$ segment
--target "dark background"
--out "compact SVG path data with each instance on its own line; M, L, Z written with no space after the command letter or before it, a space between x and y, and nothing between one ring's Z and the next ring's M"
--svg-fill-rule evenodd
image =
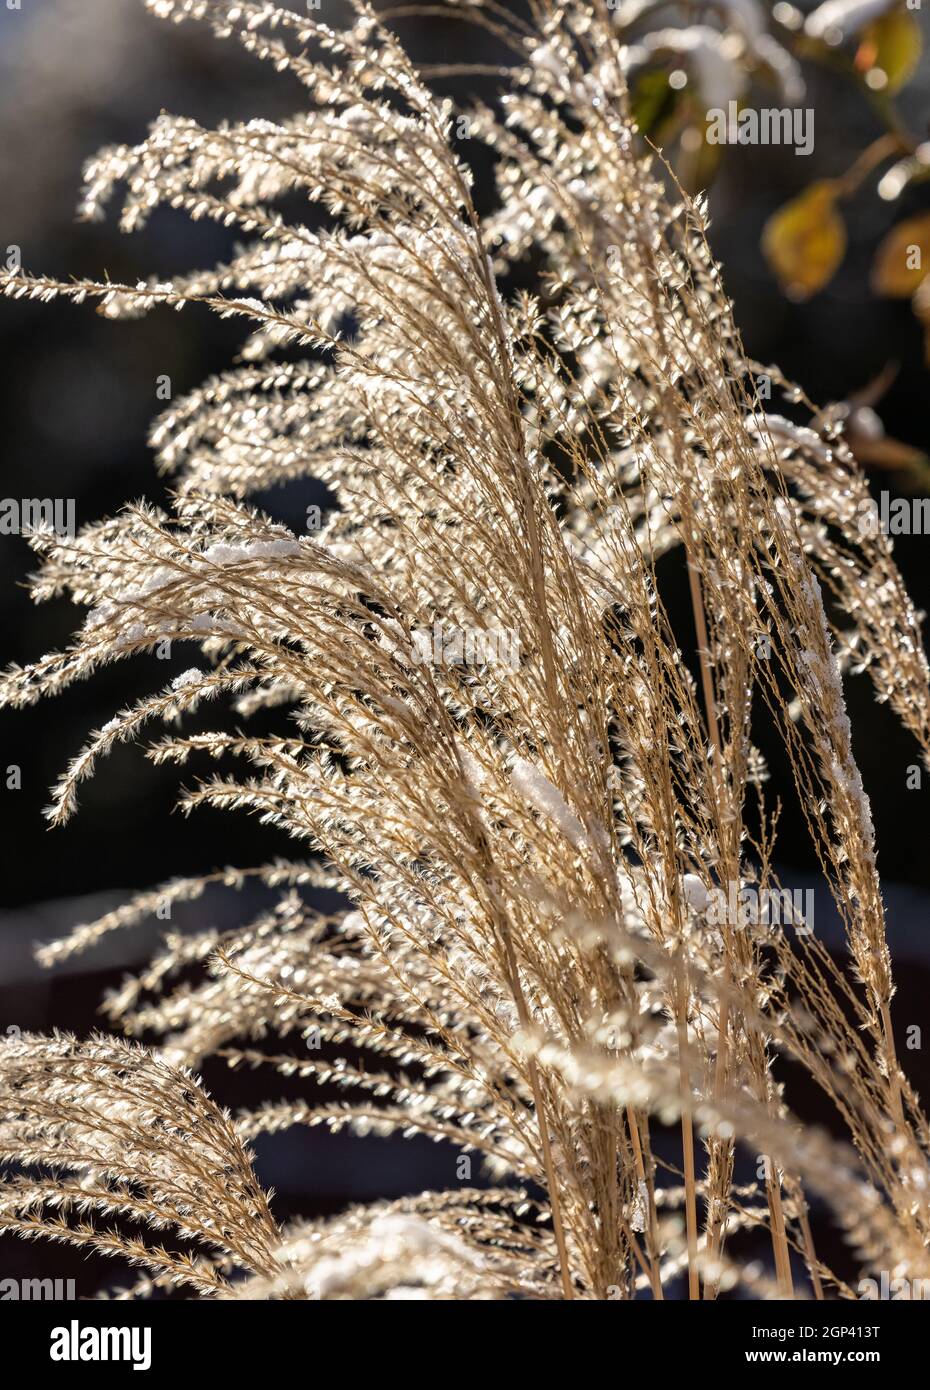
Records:
M114 222L80 226L72 219L83 161L106 143L135 142L162 108L212 124L225 118L287 115L303 103L301 87L196 26L160 24L134 0L23 0L19 12L0 1L0 260L10 244L19 245L26 270L68 276L135 280L210 264L230 254L233 233L161 211L142 235L121 238ZM50 786L91 729L191 664L191 650L180 646L171 661L141 656L30 710L0 713L0 1028L90 1030L101 994L152 947L158 923L109 938L104 947L46 975L32 964L32 946L169 877L302 852L284 837L247 816L200 810L192 822L173 812L176 776L147 762L138 748L120 750L83 789L81 814L65 828L49 833L41 814ZM810 160L776 149L730 149L712 193L713 240L750 354L778 364L818 402L847 398L894 361L901 371L879 408L889 434L930 452L922 334L906 303L874 298L867 283L870 260L884 231L903 214L930 208L930 184L889 205L876 198L872 180L850 210L850 250L831 286L803 307L782 297L758 250L765 217L814 177L837 175L881 129L843 77L807 70L817 121L816 148ZM175 399L232 361L243 330L208 313L159 311L133 323L105 322L88 307L0 302L0 417L3 425L2 494L9 497L75 497L79 526L142 496L160 502L166 494L145 443L148 423L160 409L155 379L169 374ZM906 790L906 772L918 754L861 677L848 687L856 750L874 811L898 968L897 1030L922 1020L930 973L926 920L930 874L925 790ZM259 1145L259 1174L277 1188L280 1217L333 1210L352 1199L397 1195L455 1179L452 1153L418 1141L359 1140L312 1130ZM25 662L67 642L77 616L65 600L34 608L21 585L33 562L25 541L0 536L0 660ZM0 1276L37 1273L77 1277L81 1295L115 1272L62 1249L2 1241ZM488 39L437 20L400 24L415 50L435 61L492 60ZM172 925L234 925L261 900L219 893L175 914ZM798 815L782 817L780 851L786 881L799 887L817 880ZM919 607L930 605L926 536L898 540L897 557ZM229 1104L249 1104L269 1095L268 1078L220 1072L212 1063L204 1076ZM926 136L930 74L927 62L901 102L912 129ZM267 502L284 520L317 496L290 492ZM920 1053L908 1053L907 1068L927 1092ZM485 84L460 80L447 88L462 99ZM6 767L22 768L22 790L6 789ZM819 930L834 930L821 891ZM490 194L486 164L479 163L479 193ZM284 1096L288 1084L272 1077L269 1093ZM773 788L791 794L776 763ZM800 1095L798 1105L816 1115L816 1100ZM684 631L690 620L683 601L677 616ZM901 489L879 474L874 488ZM322 0L335 16L341 0Z

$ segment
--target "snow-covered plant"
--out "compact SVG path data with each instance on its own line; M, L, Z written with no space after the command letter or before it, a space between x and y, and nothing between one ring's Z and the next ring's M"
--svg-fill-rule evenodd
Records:
M199 664L92 734L54 791L50 820L65 822L97 760L159 720L176 726L148 749L156 763L242 758L249 774L208 777L181 804L249 810L290 832L308 857L211 876L234 889L251 876L281 890L278 907L239 931L168 935L161 955L105 1004L112 1031L161 1042L29 1036L0 1043L2 1228L118 1254L143 1268L140 1292L170 1283L212 1297L663 1298L685 1271L691 1298L746 1284L750 1296L853 1293L815 1251L807 1199L827 1204L859 1265L930 1276L926 1122L894 1052L891 972L869 803L854 759L841 672L864 669L925 752L930 751L930 693L919 628L881 529L862 525L869 493L841 436L842 414L818 411L768 367L788 412L765 414L705 237L705 206L682 195L632 131L614 13L600 0L533 0L530 25L488 0L460 8L511 46L514 68L498 105L471 110L468 131L494 155L500 205L479 220L468 166L449 140L459 113L432 93L389 31L363 2L343 30L258 0L147 0L165 19L201 19L304 84L309 108L282 125L262 119L212 130L163 114L140 145L106 150L88 165L83 212L95 217L123 184L122 227L134 230L162 203L238 228L250 239L228 264L165 282L77 284L6 273L1 286L13 298L95 300L109 317L208 307L248 328L242 363L167 410L151 434L160 467L175 480L171 514L140 504L69 539L39 532L35 598L67 594L88 611L71 647L3 677L2 703L23 706L167 638L199 648ZM490 1185L428 1193L282 1229L250 1168L249 1142L297 1124L432 1136L482 1160ZM848 934L849 967L836 964L808 923L719 910L736 893L777 894L764 762L751 736L761 722L786 748L798 794L787 813L804 820ZM306 1079L306 1098L229 1116L209 1098L191 1070L212 1054ZM299 536L250 503L251 494L312 475L336 498L319 531ZM47 965L206 887L207 879L173 880L42 951ZM783 1093L785 1058L809 1072L847 1130L847 1143L797 1122ZM246 731L184 734L179 721L210 699L231 699ZM687 566L694 626L673 632L662 589L676 563ZM735 1257L733 1233L760 1225L771 1233L773 1275ZM538 293L508 293L508 269L531 256L543 267ZM275 204L298 194L316 206L326 230L285 219ZM308 906L304 888L337 888L350 906L326 916ZM737 1147L766 1158L758 1184L734 1182ZM656 1157L656 1126L679 1131L681 1164ZM462 638L511 633L506 661ZM249 715L281 718L274 736L248 732ZM333 1080L346 1099L320 1103L314 1087ZM317 1032L319 1055L292 1045Z

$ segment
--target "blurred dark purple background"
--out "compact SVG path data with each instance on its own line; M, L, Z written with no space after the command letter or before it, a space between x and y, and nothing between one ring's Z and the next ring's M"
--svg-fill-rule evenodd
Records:
M284 116L303 103L299 86L196 27L159 24L134 0L23 0L19 12L0 1L0 258L15 243L28 271L130 280L210 264L229 254L234 234L172 213L159 213L142 236L121 238L113 224L79 225L72 220L82 163L104 143L135 142L162 108L212 123L227 117ZM152 768L138 748L119 751L82 792L82 812L66 829L48 832L41 814L48 788L87 735L125 702L159 686L191 662L183 646L170 661L140 657L32 710L0 713L0 802L3 814L0 916L0 1033L9 1029L92 1028L100 995L151 948L161 923L109 938L105 947L53 973L38 972L31 947L166 877L296 853L292 842L246 816L200 811L192 822L172 813L176 782L169 769ZM3 495L75 497L78 525L116 510L126 499L165 497L145 443L148 422L159 409L155 379L168 373L176 397L231 363L242 329L189 310L113 325L85 308L0 302ZM893 208L875 198L873 183L855 203L847 261L830 288L803 307L782 298L758 251L765 217L813 177L840 173L879 129L840 76L809 73L818 122L816 151L809 161L775 149L730 149L711 198L715 244L751 355L778 363L817 400L843 399L896 360L902 369L880 408L889 433L930 452L921 333L906 303L877 300L868 288L869 261L884 230L903 213L930 207L927 184ZM858 755L875 814L900 982L895 1025L921 1023L930 980L927 913L930 891L926 790L906 791L906 770L917 754L861 678L848 690ZM278 1215L323 1212L355 1199L396 1195L454 1181L454 1155L425 1142L352 1139L313 1129L259 1146L259 1173L279 1190ZM67 641L76 615L64 600L35 609L20 584L32 566L29 548L17 536L0 539L2 661L28 661ZM42 1273L77 1277L79 1296L114 1276L114 1268L54 1247L0 1241L0 1276ZM457 61L490 59L487 39L436 20L406 23L415 51ZM175 913L172 926L234 925L262 903L261 895L218 894ZM212 1064L204 1070L209 1085L231 1106L294 1091L280 1078L225 1072ZM780 852L793 887L817 882L799 817L782 817ZM897 555L920 607L930 606L926 536L899 541ZM903 102L914 129L926 135L927 63ZM284 520L318 496L310 489L267 499ZM927 1094L930 1078L920 1052L903 1054L913 1078ZM818 932L835 933L823 891L818 894ZM5 788L10 763L22 768L22 790ZM481 83L459 80L447 89L462 98ZM791 792L776 758L772 790ZM798 1108L817 1116L817 1098L800 1093ZM478 191L488 198L487 162L480 162ZM342 0L322 0L336 14Z

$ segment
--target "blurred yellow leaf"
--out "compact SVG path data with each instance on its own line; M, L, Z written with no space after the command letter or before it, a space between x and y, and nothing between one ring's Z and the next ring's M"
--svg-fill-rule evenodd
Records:
M872 22L863 32L856 58L856 67L865 74L880 69L888 80L880 89L891 94L898 92L913 76L918 66L922 50L922 37L920 27L914 15L898 8Z
M765 226L762 238L763 253L788 295L795 300L805 300L823 288L834 275L845 254L847 239L845 225L836 207L839 185L835 180L821 180L813 183L801 194L774 213Z
M903 220L890 231L879 246L872 268L872 285L874 293L894 297L908 297L914 294L930 270L930 212Z

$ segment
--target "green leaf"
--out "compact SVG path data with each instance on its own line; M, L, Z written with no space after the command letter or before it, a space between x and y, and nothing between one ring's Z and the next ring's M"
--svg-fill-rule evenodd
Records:
M630 95L631 111L635 124L642 135L650 136L658 124L672 115L680 94L670 86L667 71L654 69L640 72L633 84Z

